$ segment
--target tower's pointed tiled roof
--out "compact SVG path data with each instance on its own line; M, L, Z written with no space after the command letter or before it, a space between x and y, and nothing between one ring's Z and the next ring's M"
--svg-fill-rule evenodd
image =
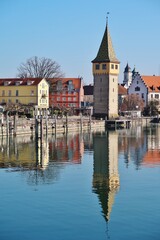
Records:
M106 27L102 41L97 55L96 58L92 61L93 63L96 62L114 62L119 63L119 61L116 57L115 52L113 47L111 38L108 28L108 24L107 22Z

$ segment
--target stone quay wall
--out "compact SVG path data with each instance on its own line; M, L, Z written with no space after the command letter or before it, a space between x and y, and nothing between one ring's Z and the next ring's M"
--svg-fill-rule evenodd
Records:
M29 134L32 135L38 134L38 136L43 135L50 133L52 134L61 133L71 132L76 131L105 130L105 121L103 120L94 120L84 117L85 118L75 117L71 117L59 119L43 118L33 119L19 118L13 119L15 118L11 117L7 119L4 119L3 123L0 124L0 136L17 135Z

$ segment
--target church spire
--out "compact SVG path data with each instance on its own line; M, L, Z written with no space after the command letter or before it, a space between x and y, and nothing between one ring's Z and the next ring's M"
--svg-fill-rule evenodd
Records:
M110 62L119 63L118 58L117 60L116 55L113 47L111 38L108 27L108 16L107 18L106 26L105 30L102 40L98 53L96 57L92 62L94 63L95 62L99 63L102 62Z

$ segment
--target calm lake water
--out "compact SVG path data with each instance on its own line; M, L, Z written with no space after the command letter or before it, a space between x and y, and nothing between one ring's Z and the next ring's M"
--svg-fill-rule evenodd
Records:
M144 240L160 240L160 229L159 225L160 219L160 128L157 127L144 129L138 127L134 129L103 132L86 133L80 134L77 133L66 135L44 137L43 142L39 141L37 142L29 136L20 136L0 139L0 239L3 240L52 240L104 240L108 239L115 240L133 240L137 239Z

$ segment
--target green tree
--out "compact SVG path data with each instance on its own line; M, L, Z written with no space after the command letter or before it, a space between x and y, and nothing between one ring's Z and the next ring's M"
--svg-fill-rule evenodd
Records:
M158 115L158 105L159 105L158 101L154 100L152 102L151 100L145 108L144 107L143 114L145 116L154 116Z

